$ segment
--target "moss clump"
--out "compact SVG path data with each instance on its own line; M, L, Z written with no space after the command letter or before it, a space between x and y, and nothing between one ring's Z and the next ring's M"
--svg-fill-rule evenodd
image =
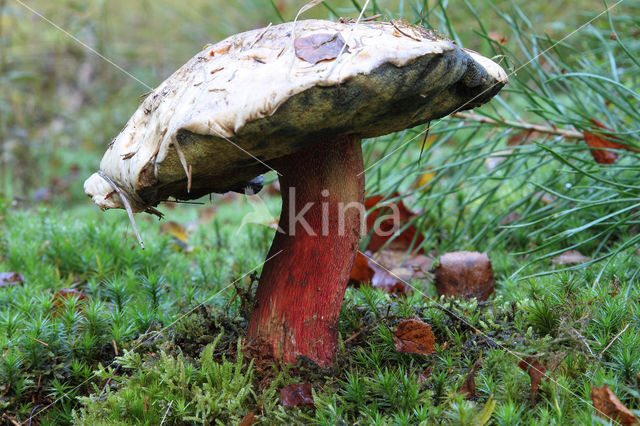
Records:
M79 399L86 406L74 415L76 423L85 425L104 424L211 424L238 424L247 413L246 407L253 404L256 399L252 383L254 370L252 362L245 364L239 340L235 362L224 359L218 362L213 359L216 346L222 337L220 333L213 342L205 347L198 361L188 363L183 356L169 355L163 351L156 355L143 356L135 352L129 351L115 361L128 373L118 377L113 369L100 369L98 375L105 380L111 379L104 393L95 385L95 394Z

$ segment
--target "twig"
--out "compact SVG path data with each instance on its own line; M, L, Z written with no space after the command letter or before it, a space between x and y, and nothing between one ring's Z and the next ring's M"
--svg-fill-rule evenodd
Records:
M101 393L103 394L106 392L107 388L113 379L113 375L112 377L109 377L104 386ZM113 373L114 375L117 374L120 365L117 365L114 370Z
M173 401L174 400L172 400L167 408L160 424L160 426L162 426L164 423L167 415L172 405Z
M15 426L21 426L21 424L16 421L5 413L3 413L2 418L7 420L13 424Z
M39 343L44 346L48 347L50 345L48 344L47 343L33 337L29 337L33 340Z
M568 139L584 139L583 133L573 129L569 129L565 130L547 126L534 124L521 121L510 121L506 120L502 121L495 120L472 112L458 112L451 115L455 118L503 127L518 128L530 131L534 131L542 133L561 136Z
M266 33L272 25L271 21L268 25L251 44L248 49L251 49L256 43L262 39L262 38Z
M373 21L381 17L383 15L379 13L372 16L361 19L361 22L366 22Z
M31 410L29 419L28 420L28 426L31 426L34 413L36 409L42 406L42 404L38 404Z
M391 23L394 28L401 34L415 41L421 42L423 40L421 40L406 33L399 28L396 24L396 20L392 20Z
M601 360L603 355L616 340L627 330L630 324L629 322L611 341L602 351L598 356Z

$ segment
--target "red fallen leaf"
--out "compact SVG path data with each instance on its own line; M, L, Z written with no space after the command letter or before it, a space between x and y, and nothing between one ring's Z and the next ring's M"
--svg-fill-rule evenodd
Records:
M287 386L281 389L280 393L282 405L286 407L289 406L310 406L315 408L314 400L312 394L311 385L308 381L299 385L295 384Z
M490 31L488 34L489 38L494 41L500 44L500 45L504 45L508 40L506 37L499 33L495 31Z
M431 367L426 367L428 368L418 375L417 382L420 384L426 383L431 375L432 373Z
M14 272L0 272L0 288L5 287L9 287L24 283L24 278L21 274Z
M254 412L250 410L244 417L241 422L239 426L251 426L259 421Z
M522 145L528 143L532 139L540 139L545 136L541 133L536 131L530 130L526 130L515 134L509 137L507 144L510 146L517 146Z
M439 295L452 296L458 296L466 298L477 298L480 302L485 300L495 291L495 285L491 263L486 253L461 251L457 252L446 253L440 257L440 263L435 270L435 285Z
M82 292L78 290L70 288L60 289L54 296L53 299L53 306L57 309L61 308L64 304L64 299L68 299L74 296L78 300L88 300L88 297Z
M421 354L428 355L436 352L435 347L435 337L429 324L425 323L417 317L411 317L401 321L393 332L393 338L395 346L397 352Z
M604 418L608 421L615 420L624 426L634 425L639 423L635 415L617 398L608 385L605 385L600 387L592 386L591 393L592 402L596 411L599 416Z
M593 148L624 149L631 149L628 145L612 141L611 139L620 140L618 137L605 133L592 133L585 131L583 131L584 138L587 145ZM617 159L618 155L614 152L598 149L592 149L590 151L595 161L601 164L613 164ZM590 121L593 125L611 132L614 130L591 118Z
M350 283L353 285L358 285L362 282L369 283L374 287L382 289L389 293L398 293L405 294L411 290L400 280L375 262L368 258L369 252L365 255L358 251L350 276Z
M416 253L424 253L422 246L424 242L424 237L418 233L417 228L413 225L406 226L410 219L417 215L405 206L402 201L397 201L392 203L387 203L369 212L366 217L367 230L372 235L366 249L374 253L378 251L383 247L390 249L407 251L411 248L412 244ZM365 207L367 211L371 210L382 202L389 198L399 197L399 194L395 192L388 197L378 196L369 197L365 201ZM394 221L393 212L397 211L397 218L398 222ZM385 247L385 243L392 239L392 241ZM402 230L398 235L395 234Z
M296 38L294 42L295 53L297 57L312 64L316 64L322 61L332 60L336 58L346 43L339 32L333 34L313 34L309 36ZM344 52L348 52L347 48Z
M482 358L478 358L471 368L458 392L464 394L466 399L475 399L476 397L475 375L482 362Z
M350 280L355 282L353 284L358 284L362 282L371 282L373 277L374 273L373 269L369 265L368 260L362 253L358 251L356 257L355 261L350 274Z
M532 358L528 358L521 361L518 365L521 369L529 374L531 382L531 405L534 406L535 404L535 398L540 384L542 379L545 375L548 368L537 360L532 360Z
M199 209L197 214L198 218L197 221L198 224L207 224L212 221L215 217L217 213L217 206L206 206L206 207Z
M591 260L591 258L585 256L576 250L569 250L549 260L551 261L549 262L560 265L571 264L579 264L587 262Z

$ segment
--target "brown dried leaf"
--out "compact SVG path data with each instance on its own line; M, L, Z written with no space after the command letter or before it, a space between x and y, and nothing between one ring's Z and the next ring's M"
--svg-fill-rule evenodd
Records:
M485 163L487 171L491 172L499 165L507 159L507 156L512 154L514 150L503 150L492 153L490 157L486 158Z
M296 406L310 406L315 408L311 385L308 381L300 385L292 384L281 389L280 393L282 405L286 407L289 406L293 407Z
M529 140L534 139L539 139L545 137L542 133L535 131L531 130L527 130L515 134L509 137L507 144L510 146L517 146L522 145L528 143Z
M417 317L412 317L401 321L393 333L393 338L395 347L398 352L428 355L436 352L435 347L435 338L430 325L425 323Z
M168 221L160 224L160 234L167 234L184 243L188 240L188 237L186 231L183 226L176 222L172 221Z
M576 250L568 250L561 254L551 259L550 258L551 263L560 265L573 264L579 264L587 262L591 260L591 258L585 256Z
M471 368L458 392L464 394L466 399L475 399L476 397L475 375L482 362L482 358L478 358Z
M532 360L532 358L528 358L521 361L518 365L521 369L529 374L531 382L531 406L535 405L535 398L540 384L542 379L545 375L548 368L537 360Z
M207 206L198 210L198 216L197 223L201 225L203 224L207 224L213 220L217 213L217 207L215 206Z
M616 420L624 426L639 424L638 420L634 414L617 398L608 385L605 385L600 387L594 386L592 387L591 394L592 401L598 415L608 420Z
M500 44L500 45L504 45L508 40L508 38L496 31L490 31L488 34L489 38L494 41Z
M495 285L491 263L486 253L461 251L443 254L440 258L440 263L435 271L435 285L439 295L454 296L458 296L466 298L476 298L480 301L486 300L495 290Z
M60 309L64 307L64 301L69 299L73 297L77 299L78 301L83 300L88 300L89 298L82 292L76 289L70 288L64 288L55 293L52 301L54 313ZM78 311L82 310L82 306L78 306L77 309Z
M548 193L541 191L538 192L534 194L534 198L538 198L543 205L549 205L554 202L557 198L554 196Z
M346 43L339 32L333 34L313 34L309 36L296 38L294 44L295 52L297 57L307 62L314 64L323 61L332 60L336 58ZM345 48L345 53L349 50Z
M239 426L251 426L258 422L259 420L255 415L254 411L249 411L244 417Z
M24 283L24 278L22 274L14 272L0 272L0 288L5 287L9 287Z
M433 258L420 254L407 254L406 252L397 250L383 250L373 255L368 251L364 254L358 251L350 276L350 284L358 286L361 282L370 283L374 287L381 288L390 293L398 293L405 294L411 291L411 288L405 284L415 279L424 279L426 276L433 262Z
M350 280L354 281L353 285L354 284L358 284L362 282L371 282L374 274L373 269L369 265L368 260L362 253L358 251L356 257L355 261L350 274Z
M363 282L370 283L373 287L380 288L390 293L398 293L405 294L410 291L404 283L375 262L370 259L370 254L368 251L365 255L358 251L350 276L350 283L356 286Z
M174 244L181 250L187 253L191 252L195 249L188 244L188 234L187 230L183 226L176 222L172 221L168 221L160 224L160 233L170 235Z
M500 220L499 225L507 225L512 223L515 222L521 218L520 214L516 212L511 212Z
M600 148L615 149L629 149L630 147L624 144L615 142L610 139L619 140L619 138L609 134L603 133L592 133L585 131L583 131L584 138L587 145L595 149L590 150L591 153L595 161L601 164L612 164L617 160L618 154L613 152L600 149ZM591 118L591 123L596 126L611 132L614 130Z
M428 378L431 376L432 372L431 367L427 367L427 369L423 371L423 372L419 374L417 379L417 383L422 384L428 382Z
M367 214L366 219L367 229L371 236L366 249L374 253L379 251L383 246L388 249L408 251L413 246L415 253L424 253L422 246L424 242L424 238L413 225L405 226L416 214L405 206L402 201L390 203L386 203L378 208L373 208L383 203L386 199L398 197L399 193L394 193L387 197L379 196L374 196L370 197L365 200L365 207L367 211L374 209ZM392 215L393 211L397 211L399 222L395 221ZM387 245L385 246L388 240L393 240ZM397 232L392 232L395 228ZM398 234L401 229L403 231Z

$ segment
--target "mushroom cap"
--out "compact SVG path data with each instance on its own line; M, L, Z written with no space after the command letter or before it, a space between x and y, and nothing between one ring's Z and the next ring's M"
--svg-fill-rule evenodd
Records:
M340 136L374 137L416 126L459 110L470 109L487 102L508 82L507 75L498 64L472 51L460 48L450 41L436 38L429 30L399 22L340 23L320 20L308 20L278 25L234 35L216 44L207 46L149 94L105 153L99 168L130 198L134 211L142 211L171 196L189 200L213 192L223 192L239 187L269 169L265 164L316 143L328 143ZM112 197L113 187L97 173L85 181L85 191L101 208L123 208L120 197ZM185 163L191 168L191 191L187 192L187 174Z

